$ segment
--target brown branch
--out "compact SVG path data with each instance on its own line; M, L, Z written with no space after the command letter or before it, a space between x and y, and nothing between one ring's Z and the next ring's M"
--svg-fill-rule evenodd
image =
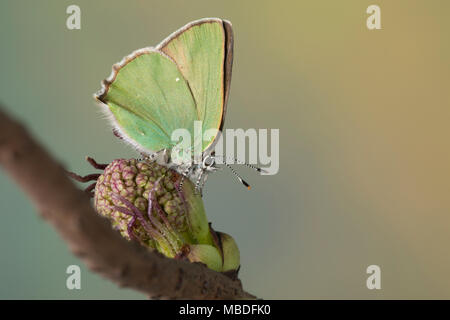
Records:
M135 289L155 298L190 299L251 299L255 297L245 292L239 280L232 280L224 275L211 270L202 265L168 258L126 240L112 229L109 222L95 213L86 194L80 190L69 180L64 169L28 134L27 130L0 110L0 163L6 171L23 189L45 219L52 224L68 244L73 253L82 259L90 269L103 275L121 286Z

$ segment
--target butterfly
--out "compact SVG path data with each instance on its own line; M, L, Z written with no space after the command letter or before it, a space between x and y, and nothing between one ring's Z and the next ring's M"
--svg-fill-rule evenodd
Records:
M216 18L206 18L189 23L172 34L155 47L147 47L135 51L113 66L111 75L102 82L102 88L93 96L104 108L107 116L110 120L117 135L130 144L147 157L153 159L175 170L195 183L195 189L201 191L204 185L208 173L218 169L214 156L214 147L219 138L224 122L230 87L233 59L233 35L232 26L229 21ZM198 162L185 161L181 163L172 161L171 152L178 145L172 138L172 133L179 128L184 129L195 137L195 123L200 120L202 132L214 132L206 139L194 142L201 150L202 161ZM227 165L243 184L250 186L232 169Z

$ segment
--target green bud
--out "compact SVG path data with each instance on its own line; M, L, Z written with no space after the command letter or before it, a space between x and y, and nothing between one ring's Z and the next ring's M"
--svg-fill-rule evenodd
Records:
M240 253L237 245L234 239L230 235L221 232L217 232L219 238L222 246L223 257L223 261L222 272L233 271L237 270L240 265Z
M190 262L200 262L204 264L209 268L213 270L218 272L222 271L222 258L219 252L216 247L209 245L202 244L194 245L189 246L189 251L186 256Z

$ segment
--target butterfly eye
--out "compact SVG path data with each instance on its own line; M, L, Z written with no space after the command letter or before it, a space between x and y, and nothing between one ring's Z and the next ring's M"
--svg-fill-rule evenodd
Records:
M210 156L207 156L203 161L203 165L207 167L210 167L214 165L215 161L214 157Z

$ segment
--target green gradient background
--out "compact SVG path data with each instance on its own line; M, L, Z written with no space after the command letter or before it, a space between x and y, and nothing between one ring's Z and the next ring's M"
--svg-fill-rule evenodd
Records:
M134 156L134 152L112 136L110 129L91 99L102 79L109 75L112 64L135 49L157 43L185 23L203 17L216 16L228 19L233 23L235 34L235 61L226 128L280 128L280 170L278 175L262 177L240 168L255 188L250 192L239 186L227 171L209 177L205 200L209 218L217 229L233 234L240 246L242 257L241 278L247 290L263 298L450 298L450 195L449 145L450 93L450 38L449 1L400 0L394 1L113 1L1 1L0 5L0 99L12 114L27 124L38 139L72 170L83 173L92 171L84 161L84 155L91 155L100 161ZM39 218L22 192L1 171L0 222L0 298L61 298L65 299L146 298L141 294L122 289L92 273L74 256L53 229ZM65 286L66 268L70 263L82 266L82 290L68 291ZM366 7L375 3L381 6L383 30L369 31L366 27ZM382 268L382 290L367 290L365 268L373 263ZM66 30L66 6L78 4L82 11L82 30Z

